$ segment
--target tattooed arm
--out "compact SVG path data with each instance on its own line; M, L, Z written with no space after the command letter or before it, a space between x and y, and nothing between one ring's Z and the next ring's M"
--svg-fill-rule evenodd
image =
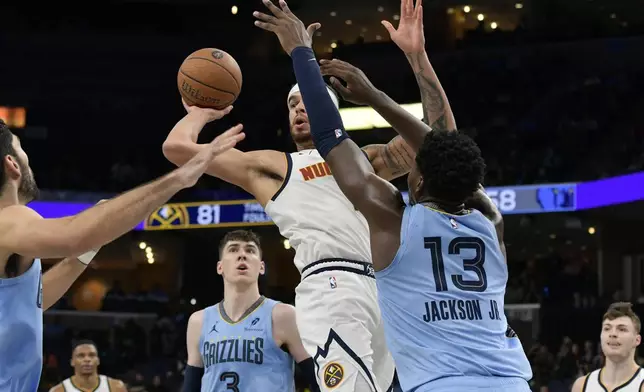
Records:
M389 180L399 177L408 173L415 157L415 152L404 140L401 136L397 136L386 144L374 144L365 146L362 148L375 171L378 176L384 179Z
M432 129L451 130L456 130L455 120L446 95L429 60L425 48L425 42L423 20L423 8L422 1L401 0L400 22L397 29L389 21L382 21L383 26L387 29L393 42L404 52L411 65L420 89L425 121Z
M446 95L430 62L427 54L424 49L422 52L405 54L412 68L420 90L425 121L432 129L451 130L456 130L456 126L455 119Z

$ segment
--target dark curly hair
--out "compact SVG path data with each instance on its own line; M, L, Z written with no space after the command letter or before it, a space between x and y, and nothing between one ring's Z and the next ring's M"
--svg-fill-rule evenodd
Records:
M416 162L423 178L425 190L427 194L446 202L452 202L461 203L475 192L483 181L486 166L480 150L476 143L469 137L459 132L440 130L433 130L427 134L416 156Z

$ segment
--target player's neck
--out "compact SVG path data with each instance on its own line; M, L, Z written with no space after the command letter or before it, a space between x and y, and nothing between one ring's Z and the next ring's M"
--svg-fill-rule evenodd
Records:
M236 321L261 297L258 286L254 285L239 287L241 286L227 285L224 289L224 296L223 305L227 315L231 320Z
M6 186L0 197L0 208L3 208L19 204L26 205L26 202L20 200L18 196L17 192L14 191L13 187Z
M601 372L601 381L605 384L615 387L620 385L628 381L632 377L639 367L632 356L629 356L629 358L625 360L616 362L607 358L604 366Z
M296 144L297 152L305 150L315 149L315 147L312 141L311 142L302 144Z
M75 386L85 391L91 391L95 389L98 385L99 381L99 374L81 375L76 374L72 377L72 381Z

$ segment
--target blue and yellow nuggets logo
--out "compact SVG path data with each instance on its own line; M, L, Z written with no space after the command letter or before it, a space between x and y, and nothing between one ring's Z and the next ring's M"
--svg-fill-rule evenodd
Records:
M338 386L341 382L343 378L344 374L343 367L337 363L333 362L328 364L324 369L323 379L326 387L332 389Z
M168 204L159 208L149 216L145 222L145 229L156 229L160 230L173 228L174 229L184 228L190 226L190 220L187 208L182 205L172 204Z

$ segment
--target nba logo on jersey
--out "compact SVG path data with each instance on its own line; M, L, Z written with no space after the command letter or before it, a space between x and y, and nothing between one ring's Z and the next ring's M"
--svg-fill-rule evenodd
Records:
M336 138L340 138L342 135L342 131L341 129L337 129L336 128L335 133Z
M337 282L335 277L329 277L329 283L331 288L333 289L337 288Z
M452 218L450 218L450 223L453 229L457 229L458 227L458 223Z

